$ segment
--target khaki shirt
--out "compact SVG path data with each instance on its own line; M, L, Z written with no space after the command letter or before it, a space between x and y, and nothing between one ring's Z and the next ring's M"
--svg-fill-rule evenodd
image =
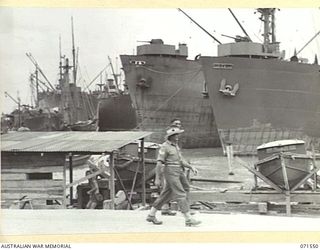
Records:
M180 169L185 166L189 166L189 165L184 159L181 154L180 149L178 145L168 140L161 145L158 155L157 161L161 161L167 167Z

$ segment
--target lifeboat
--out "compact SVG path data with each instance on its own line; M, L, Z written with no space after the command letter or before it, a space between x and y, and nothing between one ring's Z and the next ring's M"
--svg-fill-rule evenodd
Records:
M302 140L277 140L279 141L268 142L257 147L258 161L255 165L255 169L274 184L283 190L289 191L297 188L309 178L315 168L313 158L307 154L305 147L305 142Z

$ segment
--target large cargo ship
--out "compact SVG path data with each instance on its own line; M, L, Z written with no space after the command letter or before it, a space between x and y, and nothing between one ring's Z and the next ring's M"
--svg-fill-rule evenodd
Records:
M220 139L224 149L227 144L232 144L235 153L242 154L251 154L256 152L256 146L266 142L283 139L302 139L310 145L310 141L319 149L320 125L320 68L315 59L315 64L309 64L301 61L294 55L289 61L283 60L284 54L279 49L279 43L275 38L275 25L274 21L275 9L257 9L264 24L264 40L263 44L253 42L249 39L239 39L239 42L218 45L218 57L201 57L200 61L208 87L209 96L214 113Z
M95 130L96 125L92 123L87 126L87 122L95 119L98 102L98 96L100 93L96 91L85 91L77 84L77 66L75 60L75 51L73 42L73 65L70 65L69 60L66 56L62 56L60 50L59 75L58 83L54 85L48 79L31 53L26 54L35 67L35 72L30 74L30 81L31 91L34 103L30 105L21 105L19 98L15 99L7 93L6 94L18 105L18 109L14 110L11 114L5 115L3 124L7 130L17 130L22 124L32 131L54 131L63 129L82 130ZM70 77L71 72L73 77ZM82 125L84 122L85 126Z
M125 81L128 86L131 99L136 112L137 122L137 129L152 131L153 133L149 139L158 143L163 142L166 128L174 118L179 118L182 122L185 132L181 139L181 147L186 148L211 147L220 146L220 143L216 128L213 112L209 101L203 74L198 60L187 60L188 50L186 44L180 44L177 50L174 45L165 45L161 39L153 39L147 44L137 46L137 55L120 55L125 75Z
M58 84L54 86L39 79L37 72L41 70L36 64L36 71L30 79L31 83L31 86L35 87L36 97L36 104L34 109L25 104L19 111L15 111L15 123L20 123L23 122L31 131L54 131L62 129L63 125L68 125L68 129L77 128L81 122L87 121L94 118L98 103L98 92L84 92L81 87L77 86L76 82L70 79L70 69L74 66L70 66L68 58L61 58L59 67L60 69ZM42 89L40 83L44 86ZM15 125L19 128L18 124Z
M82 122L85 123L88 121L93 121L96 115L96 111L98 103L98 97L99 91L95 92L87 92L83 90L80 86L77 86L77 81L75 80L72 81L69 76L69 69L74 67L69 65L67 58L61 67L63 68L62 73L59 80L59 87L56 93L56 98L60 96L59 108L64 116L64 121L72 128L70 129L76 128L73 130L84 130L79 128ZM75 75L72 79L76 79ZM73 75L75 74L73 69Z

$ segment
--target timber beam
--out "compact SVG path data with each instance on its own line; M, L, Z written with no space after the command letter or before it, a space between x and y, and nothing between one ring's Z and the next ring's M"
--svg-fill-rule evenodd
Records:
M205 191L199 190L201 191L190 191L189 198L191 203L200 201L213 202L237 202L241 203L254 202L274 202L283 203L286 201L285 194L274 191L228 191L224 192L214 191ZM290 198L291 202L316 203L320 203L320 190L315 191L297 191L290 193Z

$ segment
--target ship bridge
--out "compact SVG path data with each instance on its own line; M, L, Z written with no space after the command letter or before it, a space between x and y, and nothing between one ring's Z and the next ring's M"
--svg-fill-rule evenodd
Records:
M284 53L280 53L279 48L279 44L278 42L269 44L267 46L260 43L250 42L246 42L242 41L240 42L223 44L219 44L218 47L218 56L224 57L229 56L249 57L268 58L277 58L284 57Z
M188 55L188 49L186 44L180 44L178 45L178 49L173 45L164 44L163 40L161 39L153 39L150 41L146 41L150 44L146 44L138 46L137 47L137 55L157 55L168 56L181 57L186 58Z

